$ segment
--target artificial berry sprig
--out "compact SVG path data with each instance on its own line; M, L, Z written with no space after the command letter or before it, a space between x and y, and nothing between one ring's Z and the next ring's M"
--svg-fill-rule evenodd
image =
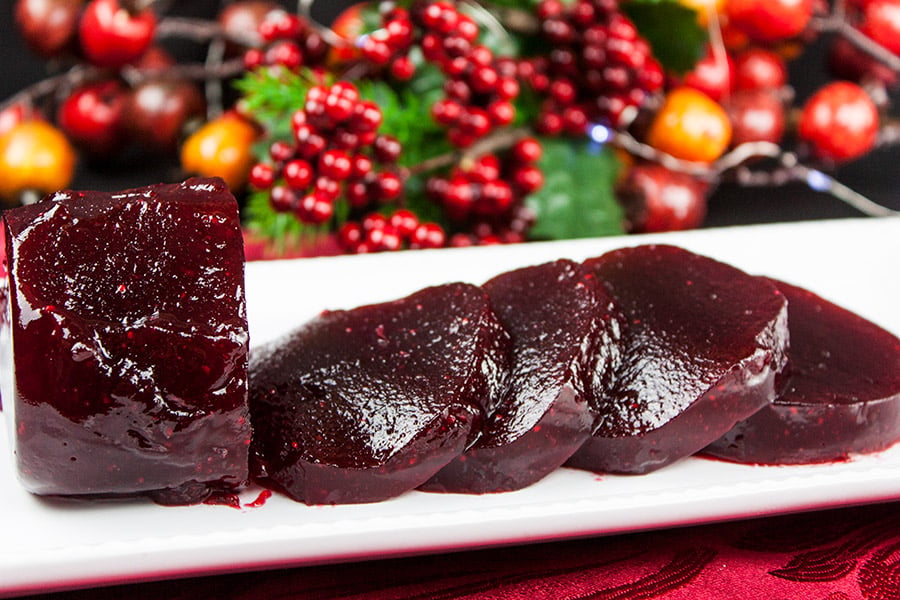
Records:
M560 0L542 0L536 7L542 36L552 47L551 53L520 63L519 76L546 101L536 124L537 131L550 135L565 134L582 136L590 122L601 122L620 129L631 120L649 95L661 89L664 79L662 68L653 56L647 41L641 38L632 22L618 8L618 3L601 0L580 0L567 6Z
M301 222L318 225L329 221L335 213L335 203L342 199L353 209L360 210L396 201L402 192L402 184L394 166L402 150L397 139L377 132L382 120L382 112L375 103L361 98L355 84L340 80L329 86L321 84L309 87L303 107L292 114L291 123L293 142L275 141L269 148L270 162L257 164L251 169L250 182L255 189L268 191L272 208L277 212L294 214Z

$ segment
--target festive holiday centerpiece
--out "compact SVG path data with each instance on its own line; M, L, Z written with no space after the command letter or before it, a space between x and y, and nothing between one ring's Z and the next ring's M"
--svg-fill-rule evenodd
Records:
M27 44L57 70L52 76L3 101L0 124L0 193L10 204L68 186L78 158L91 162L126 153L178 158L182 175L221 176L241 199L251 255L350 253L502 243L692 228L703 224L708 196L722 181L747 186L775 186L798 180L832 194L870 215L892 213L833 179L831 170L898 138L889 116L890 93L900 69L900 0L837 1L687 0L414 0L344 5L341 12L316 21L310 0L291 7L262 0L224 1L214 20L175 14L167 3L144 0L18 0L15 21ZM801 103L796 99L786 64L826 36L831 80ZM178 57L169 47L186 39L202 49L203 60Z

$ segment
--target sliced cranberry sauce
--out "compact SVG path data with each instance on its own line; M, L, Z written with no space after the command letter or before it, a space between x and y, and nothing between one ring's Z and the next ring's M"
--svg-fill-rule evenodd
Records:
M471 448L450 463L420 489L431 491L482 493L519 489L538 481L564 463L589 436L593 420L586 395L597 357L602 356L615 330L611 323L610 300L592 275L570 259L503 273L482 286L489 295L493 309L511 336L513 347L510 385L496 411L490 415L479 438Z
M253 353L250 370L250 403L254 434L251 455L251 471L262 483L280 489L297 500L311 504L372 502L391 498L422 484L467 447L479 430L485 414L492 413L508 377L509 337L498 321L483 290L469 284L450 284L426 289L397 301L322 314L284 338Z
M607 289L625 319L621 356L611 382L598 381L593 390L597 422L592 436L567 464L599 472L646 473L696 452L774 399L776 374L784 367L787 342L787 309L784 297L769 281L750 276L733 267L673 246L649 245L613 251L585 263Z
M790 340L789 361L782 392L775 402L742 422L708 447L706 452L717 457L741 462L795 464L842 460L854 453L868 453L885 449L900 439L900 339L877 325L806 290L780 281L772 281L788 299Z
M154 186L113 194L97 192L59 192L36 204L11 210L5 214L15 387L14 412L19 477L30 491L41 494L149 495L164 503L196 503L213 492L241 485L248 479L247 461L250 433L247 404L248 332L244 296L243 251L237 203L221 180L192 179L180 184Z

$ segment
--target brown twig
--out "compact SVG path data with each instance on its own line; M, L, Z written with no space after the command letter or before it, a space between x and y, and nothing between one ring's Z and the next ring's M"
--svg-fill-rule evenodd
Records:
M809 24L816 32L835 33L843 37L853 45L882 63L893 71L900 72L900 57L895 54L868 36L850 23L843 15L835 11L826 16L814 17Z
M426 173L453 165L465 160L511 147L517 141L531 134L531 129L524 127L509 129L503 129L481 139L465 150L454 151L432 157L405 169L403 176L408 177Z

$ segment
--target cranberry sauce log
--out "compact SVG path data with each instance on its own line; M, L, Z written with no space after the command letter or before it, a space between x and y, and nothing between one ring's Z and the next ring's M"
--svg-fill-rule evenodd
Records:
M609 299L593 275L571 260L559 260L554 262L504 273L487 282L484 286L495 312L513 340L510 385L496 411L490 415L476 443L462 455L455 459L420 489L431 491L478 493L506 491L523 488L539 480L563 464L589 437L593 420L586 394L598 357L609 357L610 346L618 329L611 316Z
M900 440L900 339L875 324L804 289L779 281L773 281L788 299L790 340L789 361L782 392L775 402L740 423L706 449L707 454L738 462L772 464L799 464L842 460L854 453L868 453L882 450Z
M248 333L244 295L243 248L236 201L221 180L192 179L182 184L161 185L113 194L97 192L60 192L32 205L9 210L5 215L11 315L13 394L5 408L12 406L18 474L26 488L38 494L77 495L148 495L162 503L195 503L218 491L232 489L246 483L250 432L247 403Z
M254 352L250 369L250 404L254 435L251 451L251 471L262 483L284 491L294 499L310 504L373 502L390 498L419 486L465 450L479 430L486 414L493 412L508 377L509 337L492 311L486 294L478 287L460 283L427 288L397 301L322 314L283 339Z
M696 452L774 399L776 375L784 368L787 343L787 310L785 298L769 281L748 275L733 267L673 246L651 245L615 250L585 263L604 285L625 318L620 361L609 383L597 380L592 401L597 417L594 434L567 464L597 472L647 473Z

